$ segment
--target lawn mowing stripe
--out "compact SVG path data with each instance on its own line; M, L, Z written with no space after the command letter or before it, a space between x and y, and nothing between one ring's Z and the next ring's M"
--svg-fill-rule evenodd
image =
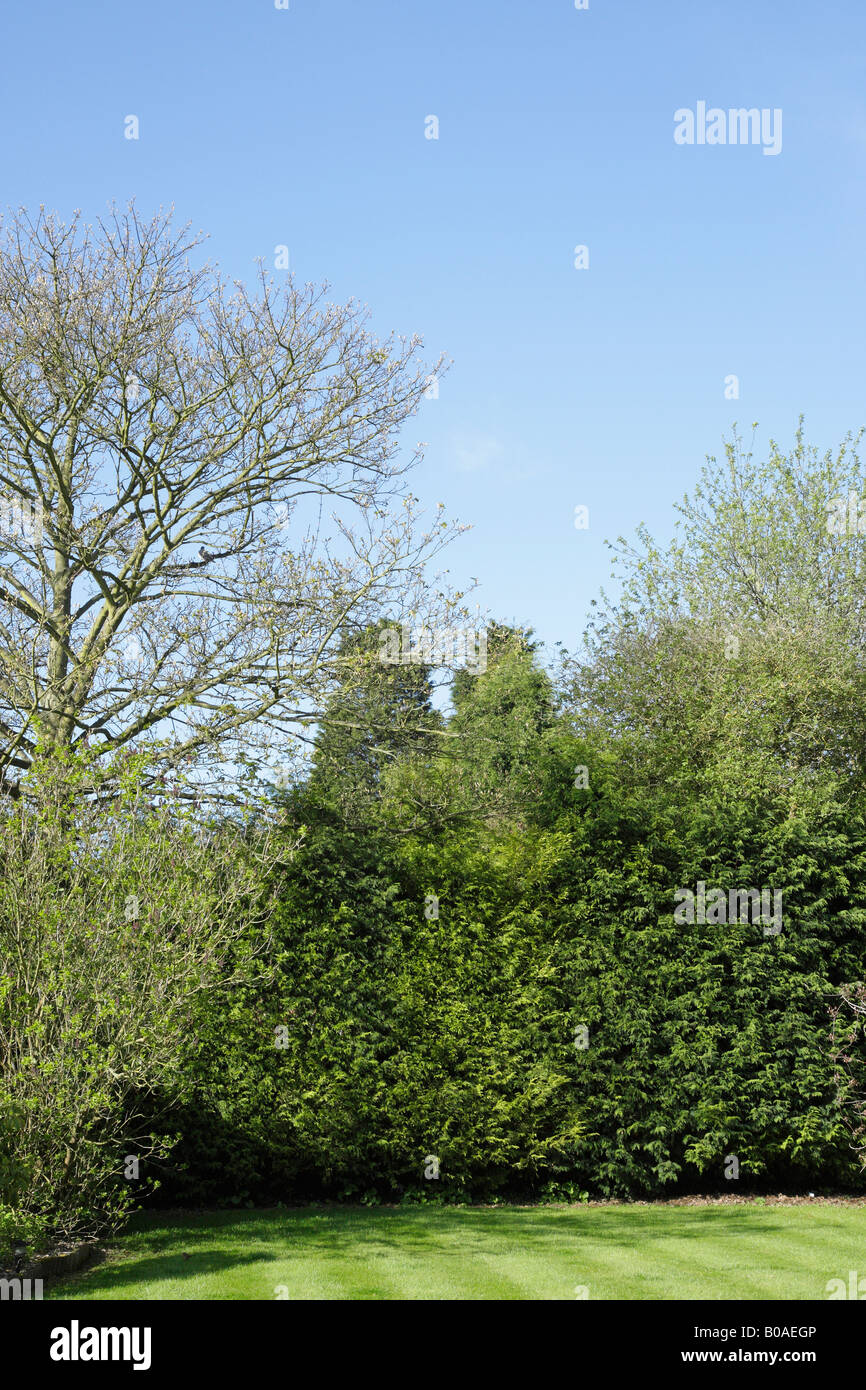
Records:
M291 1300L464 1300L573 1299L576 1285L589 1285L591 1299L824 1298L827 1280L847 1277L850 1268L866 1274L866 1208L753 1206L720 1207L407 1208L367 1210L335 1208L189 1214L178 1220L163 1216L146 1220L119 1242L122 1257L45 1294L48 1298L273 1299L277 1285L286 1285Z

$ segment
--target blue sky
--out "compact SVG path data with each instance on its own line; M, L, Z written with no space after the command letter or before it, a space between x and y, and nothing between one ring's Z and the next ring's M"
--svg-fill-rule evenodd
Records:
M97 213L134 195L143 213L174 202L179 219L210 232L209 253L228 274L245 278L282 243L300 280L330 281L336 298L368 302L377 332L421 333L431 360L444 350L455 365L405 436L429 444L412 489L475 527L449 554L452 579L480 578L479 601L501 619L530 623L546 641L576 645L590 602L610 571L604 541L646 522L658 535L670 532L673 501L694 483L705 454L718 452L734 421L787 444L803 411L809 439L825 448L866 421L863 315L866 194L866 6L859 0L782 4L756 0L592 0L583 12L570 0L438 0L291 0L287 12L266 0L151 0L145 5L50 2L5 8L0 28L7 61L0 91L2 202ZM754 146L677 146L673 113L703 100L710 106L781 108L783 140L777 157ZM124 117L139 116L140 140L124 139ZM589 506L589 531L573 528L577 504ZM574 247L589 247L589 269L574 269ZM739 377L740 399L725 400L725 377ZM439 140L424 138L429 115L439 118Z

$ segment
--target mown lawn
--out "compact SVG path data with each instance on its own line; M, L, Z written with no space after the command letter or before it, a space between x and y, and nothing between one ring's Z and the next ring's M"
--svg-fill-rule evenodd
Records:
M116 1243L105 1264L45 1291L46 1299L342 1300L572 1300L586 1287L590 1299L827 1299L827 1280L866 1275L866 1206L816 1205L629 1206L514 1208L366 1208L329 1207L143 1216Z

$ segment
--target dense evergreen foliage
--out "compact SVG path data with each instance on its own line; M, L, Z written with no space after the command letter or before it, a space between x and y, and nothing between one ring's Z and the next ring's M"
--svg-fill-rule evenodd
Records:
M367 791L346 821L318 771L286 802L287 835L305 826L303 842L281 868L270 984L237 990L228 1016L203 1015L195 1097L177 1120L184 1137L162 1191L172 1200L272 1201L313 1194L381 1199L650 1194L693 1189L730 1190L734 1159L741 1188L856 1185L860 1171L840 1098L831 1027L839 990L862 976L866 911L866 825L858 780L789 760L754 760L747 745L721 737L711 745L681 725L681 774L660 776L630 728L579 739L567 681L557 694L526 635L499 628L487 672L461 681L448 729L462 736L393 757L388 749L367 761ZM727 895L747 888L781 893L783 929L765 931L762 920L677 921L677 893L704 883ZM738 699L737 687L708 682L707 700ZM326 721L320 746L334 746ZM702 687L688 692L697 709Z

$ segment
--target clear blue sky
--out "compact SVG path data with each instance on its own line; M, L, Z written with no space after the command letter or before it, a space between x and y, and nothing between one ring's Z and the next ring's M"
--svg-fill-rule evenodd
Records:
M356 297L370 305L376 330L423 334L430 357L445 349L455 366L405 438L430 444L413 490L475 525L448 560L454 579L481 578L480 601L502 619L531 623L544 639L574 645L610 560L602 542L645 521L660 535L670 531L672 507L735 420L787 443L802 410L810 438L825 447L866 420L863 316L866 243L866 7L862 0L726 0L592 0L586 12L569 0L291 0L288 12L265 0L150 0L145 4L50 1L5 7L0 26L4 53L0 201L97 213L134 195L145 213L174 202L179 217L211 233L210 253L228 274L246 277L283 242L301 280L330 280L336 298ZM784 144L775 158L752 146L677 146L673 112L703 100L710 106L782 108ZM574 530L574 506L590 506L590 531ZM724 400L726 375L739 376L740 400ZM572 266L576 244L589 246L589 270ZM124 139L123 121L139 116L140 140ZM440 119L439 140L424 139L427 115Z

